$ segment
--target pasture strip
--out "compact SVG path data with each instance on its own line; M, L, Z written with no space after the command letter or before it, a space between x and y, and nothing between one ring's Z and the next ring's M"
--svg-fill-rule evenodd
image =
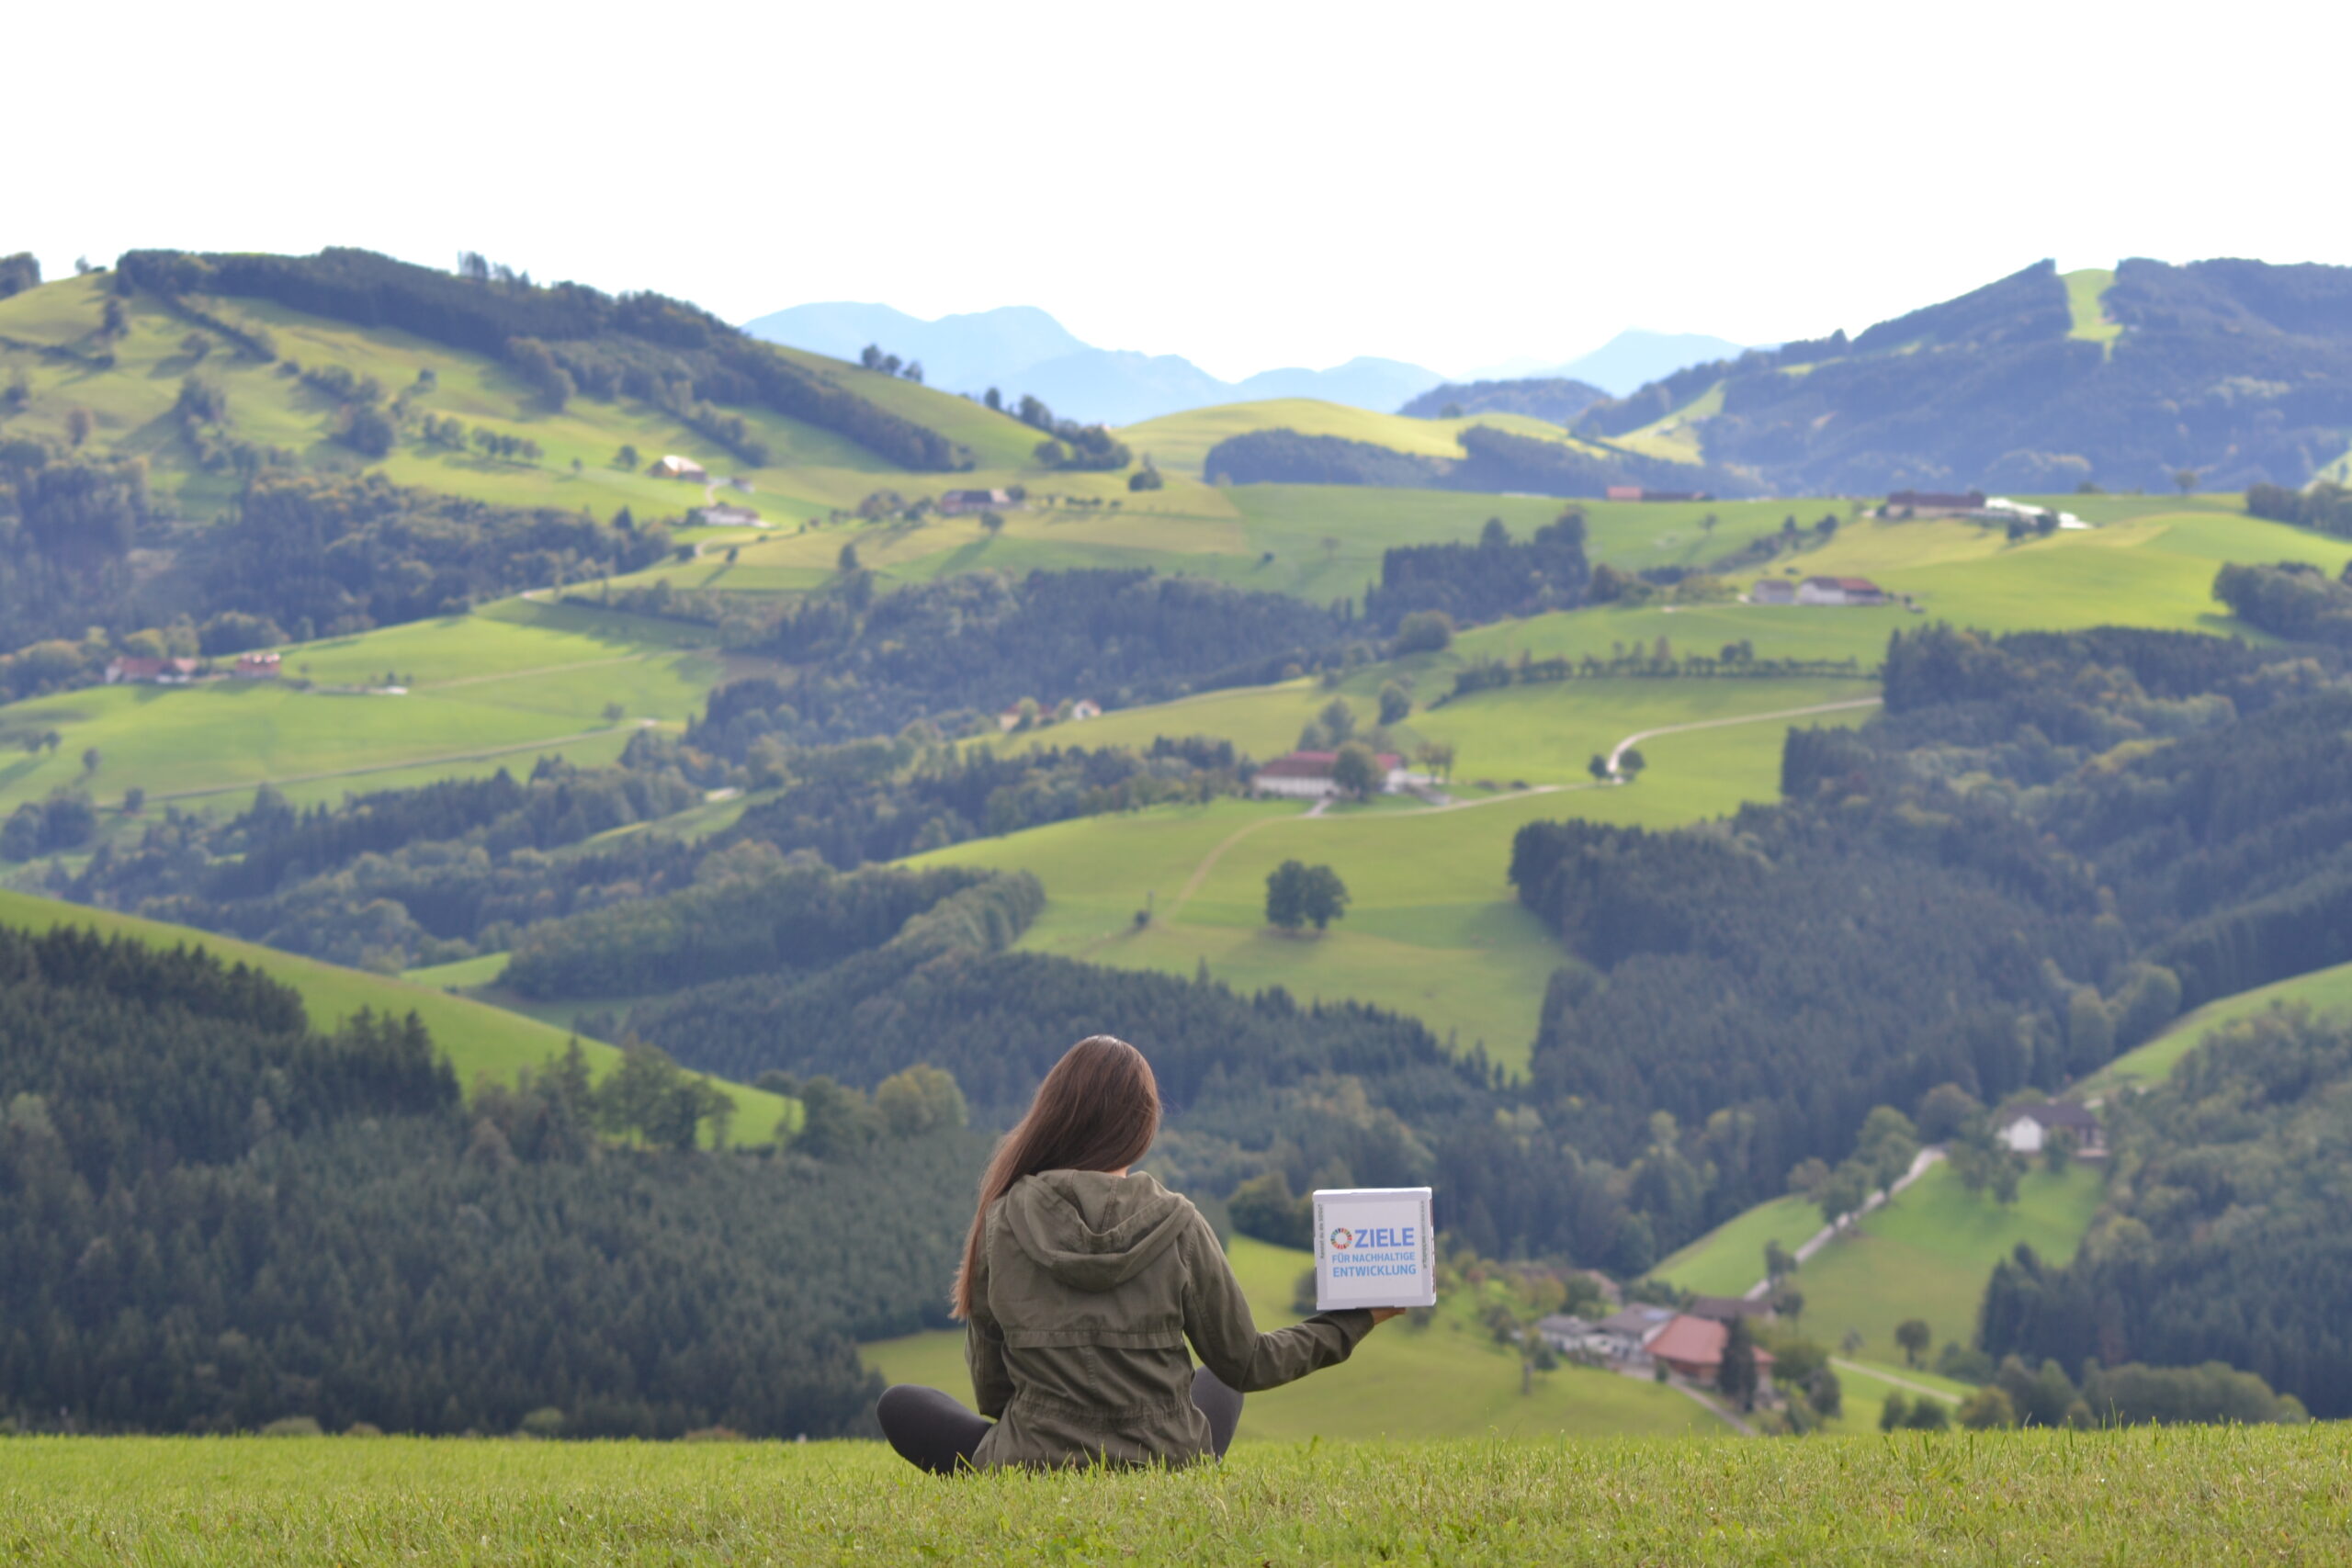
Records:
M266 785L296 784L453 763L482 761L520 752L537 750L621 733L630 726L614 726L562 736L463 752L410 758L340 770L329 770L250 780L225 784L150 794L147 797L152 802L165 802L249 791ZM645 728L650 721L642 721L637 728Z

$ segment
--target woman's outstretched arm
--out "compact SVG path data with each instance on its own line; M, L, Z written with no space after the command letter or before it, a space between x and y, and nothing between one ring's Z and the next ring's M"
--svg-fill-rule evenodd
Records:
M1296 1325L1263 1334L1257 1332L1250 1308L1211 1228L1204 1219L1183 1241L1188 1272L1184 1330L1201 1361L1233 1390L1245 1393L1274 1388L1344 1359L1384 1314L1363 1309L1318 1314Z

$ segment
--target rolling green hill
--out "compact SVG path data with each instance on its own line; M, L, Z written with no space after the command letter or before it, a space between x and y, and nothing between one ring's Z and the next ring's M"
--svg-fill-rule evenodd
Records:
M1256 431L1287 429L1305 434L1336 436L1419 456L1454 457L1462 455L1459 432L1477 424L1581 447L1589 445L1573 441L1563 428L1526 415L1489 413L1453 419L1421 419L1385 413L1308 399L1280 399L1215 406L1165 415L1124 428L1119 434L1140 456L1148 453L1160 468L1170 472L1200 477L1206 454L1222 440Z
M71 925L156 945L187 946L211 953L225 962L247 964L300 992L315 1028L327 1029L364 1008L399 1017L413 1011L422 1020L464 1084L483 1077L510 1082L516 1071L541 1066L566 1050L571 1039L565 1032L514 1013L395 978L346 969L208 932L0 889L0 923L32 931ZM797 1124L797 1103L747 1086L720 1084L738 1107L733 1136L746 1145L774 1141L779 1124ZM582 1040L593 1073L600 1076L619 1060L619 1051L599 1042Z
M366 460L333 440L336 403L283 368L338 366L407 397L413 411L537 441L543 455L525 462L435 446L413 424L380 467L393 481L508 505L588 508L602 515L622 505L651 517L703 503L703 487L654 478L641 465L673 452L751 481L754 494L737 498L779 521L855 502L898 470L845 437L763 408L732 409L771 450L768 463L750 468L662 409L637 400L575 397L555 412L507 366L389 327L360 328L258 299L204 299L200 308L235 326L266 330L281 358L263 365L144 292L128 298L126 329L110 342L98 336L112 275L58 280L0 301L0 383L23 375L31 398L0 430L65 440L70 411L85 407L96 419L92 446L145 456L157 495L198 516L220 511L236 493L233 471L203 469L172 414L181 380L193 374L218 383L227 394L226 429L236 437L288 452L302 467L356 470ZM821 369L888 410L972 446L983 462L1025 468L1037 434L1007 416L916 384L795 352L794 360ZM615 455L625 443L639 452L639 468L616 468ZM923 475L927 490L961 482L953 476ZM200 356L186 346L192 337L209 345Z
M2003 1207L1987 1193L1970 1194L1946 1163L1934 1166L1891 1204L1860 1220L1849 1235L1826 1248L1800 1269L1792 1283L1805 1295L1803 1325L1823 1342L1836 1346L1849 1328L1861 1332L1864 1357L1898 1366L1903 1359L1892 1335L1896 1323L1914 1316L1928 1322L1936 1343L1972 1341L1986 1279L1995 1264L2022 1242L2053 1261L2073 1257L2102 1200L2106 1172L2093 1162L2077 1162L2061 1178L2038 1169L2025 1176L2018 1203ZM1748 1283L1762 1275L1758 1248Z
M2184 1016L2154 1039L2119 1057L2084 1082L2077 1092L2086 1096L2110 1094L2127 1087L2143 1087L2159 1081L2217 1029L2279 1005L2301 1004L2321 1013L2336 1014L2352 1009L2352 963L2300 976L2216 1000Z
M2025 1175L2017 1204L2003 1206L1987 1193L1969 1193L1947 1163L1932 1167L1891 1204L1873 1212L1804 1265L1790 1281L1805 1299L1801 1323L1811 1335L1834 1347L1852 1328L1863 1337L1861 1355L1894 1368L1903 1360L1892 1335L1895 1324L1915 1316L1929 1323L1937 1344L1973 1341L1976 1314L1991 1269L2022 1242L2056 1262L2073 1257L2100 1204L2107 1172L2096 1163L2077 1162L2062 1177L2037 1168ZM1738 1295L1763 1278L1764 1246L1775 1240L1792 1251L1822 1227L1819 1211L1794 1193L1763 1203L1736 1217L1661 1262L1653 1274L1698 1293Z
M153 803L206 800L242 809L243 793L270 781L298 802L338 799L346 792L510 768L524 773L537 755L557 751L582 764L612 761L640 723L679 724L697 711L723 669L715 654L687 645L695 626L512 599L466 615L409 624L288 649L285 682L227 682L181 688L133 685L83 688L0 707L0 744L53 729L62 738L56 750L0 761L0 808L85 783L107 806L135 785ZM84 773L82 753L95 747L101 760L95 774Z
M1532 1393L1521 1395L1519 1359L1475 1322L1470 1303L1464 1299L1442 1303L1430 1325L1416 1329L1401 1319L1383 1325L1345 1362L1284 1388L1249 1396L1240 1433L1248 1439L1292 1440L1375 1438L1702 1435L1727 1429L1686 1396L1646 1381L1569 1365L1538 1378ZM864 1347L865 1360L889 1381L932 1385L968 1403L970 1391L960 1329L924 1333ZM1311 1255L1236 1235L1228 1254L1261 1328L1298 1320L1291 1301L1296 1280L1311 1264Z
M918 861L1030 870L1045 884L1050 903L1022 945L1098 963L1190 974L1204 962L1214 976L1245 989L1279 983L1301 997L1352 998L1409 1013L1510 1068L1525 1063L1545 981L1563 957L1557 942L1515 900L1505 878L1512 834L1525 822L1573 815L1658 827L1698 821L1776 795L1781 741L1791 710L1869 700L1872 687L1850 682L1599 680L1492 692L1414 716L1398 737L1451 741L1460 753L1454 804L1432 809L1398 796L1309 815L1299 803L1233 800L1069 821L936 852ZM1154 735L1213 734L1261 757L1279 754L1333 694L1306 681L1203 696L1004 742L1147 745ZM1290 858L1335 866L1354 899L1346 918L1322 935L1284 936L1263 923L1265 876ZM1594 788L1585 763L1629 735L1667 725L1747 721L1645 741L1650 770L1632 787ZM1366 716L1383 677L1376 669L1340 688ZM1852 722L1869 710L1839 706L1811 722Z

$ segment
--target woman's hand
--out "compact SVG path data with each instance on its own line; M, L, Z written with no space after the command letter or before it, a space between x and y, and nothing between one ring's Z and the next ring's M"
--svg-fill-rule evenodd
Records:
M1405 1314L1408 1309L1397 1307L1380 1307L1370 1309L1374 1325Z

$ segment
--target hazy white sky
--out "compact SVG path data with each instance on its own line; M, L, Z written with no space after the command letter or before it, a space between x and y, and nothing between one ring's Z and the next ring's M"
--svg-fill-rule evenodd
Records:
M2352 262L2340 198L2340 76L2352 8L2248 0L2226 7L2064 4L1285 5L511 5L114 4L0 12L9 95L0 251L32 248L52 274L137 246L300 251L349 243L440 265L469 247L549 279L677 294L736 321L811 299L881 300L926 317L1004 304L1041 305L1095 344L1183 354L1221 376L1383 354L1451 372L1522 354L1567 358L1634 324L1762 342L1860 327L2053 255L2067 268L2137 255Z

